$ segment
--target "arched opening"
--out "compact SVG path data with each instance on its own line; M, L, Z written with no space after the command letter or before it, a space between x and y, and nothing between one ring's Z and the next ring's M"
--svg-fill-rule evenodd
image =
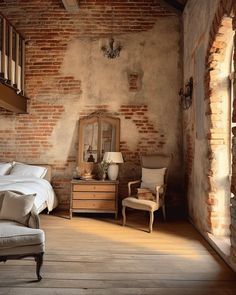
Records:
M230 213L231 188L232 170L232 128L234 123L232 123L233 111L233 90L232 92L233 77L232 73L233 69L233 65L232 56L234 40L234 32L232 24L232 17L224 15L216 31L214 26L213 39L209 44L207 62L208 75L206 90L209 94L207 101L210 110L206 113L207 117L208 131L209 151L210 159L207 168L207 172L208 186L206 191L207 195L207 227L206 231L210 233L215 237L223 237L227 239L229 244L231 218Z

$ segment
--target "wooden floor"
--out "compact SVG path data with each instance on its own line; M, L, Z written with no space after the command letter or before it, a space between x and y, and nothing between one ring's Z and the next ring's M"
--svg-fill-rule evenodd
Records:
M201 237L190 224L184 221L171 221L163 222L159 217L155 220L154 231L151 235L144 231L147 227L147 216L132 211L128 216L128 227L121 227L121 220L115 221L111 218L91 215L84 216L78 215L71 220L51 215L41 215L41 227L46 231L46 254L42 271L43 279L40 283L34 282L35 276L35 269L33 260L15 261L9 261L5 264L0 263L0 294L19 295L53 294L58 295L114 295L118 294L141 295L149 294L154 295L202 295L206 294L223 295L236 295L236 275ZM139 224L134 222L139 219Z

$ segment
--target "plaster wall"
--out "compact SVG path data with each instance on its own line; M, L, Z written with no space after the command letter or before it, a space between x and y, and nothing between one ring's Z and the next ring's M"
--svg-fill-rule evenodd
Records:
M75 155L77 146L75 142L77 135L77 124L82 110L86 110L87 107L106 106L107 111L119 114L121 105L148 105L148 120L153 123L155 130L164 135L164 145L161 152L175 153L175 168L180 166L180 151L181 147L180 126L180 116L177 93L180 85L181 72L179 50L179 18L172 17L168 19L158 19L153 29L148 32L123 35L118 38L124 47L119 58L111 60L104 57L100 49L103 39L94 41L89 39L73 40L68 44L60 71L62 76L71 76L76 80L81 80L81 92L73 96L69 93L51 101L63 104L64 112L61 118L54 128L50 139L53 146L43 157L50 162L58 160L65 162L69 154ZM121 119L121 141L125 141L129 150L136 150L141 136L134 122L119 115ZM128 85L128 72L140 73L141 79L141 86L140 91L130 92ZM150 146L150 150L157 152L157 147ZM41 97L41 101L46 101L48 97ZM168 30L168 39L166 37Z
M73 138L73 130L68 132L68 128L62 130L61 125L73 124L74 127L79 117L80 111L88 105L107 105L110 112L119 112L121 105L141 105L146 104L148 107L148 119L153 123L156 130L165 135L165 147L163 151L179 154L180 145L179 132L180 113L172 106L176 105L178 110L178 99L177 94L180 83L180 75L181 71L179 61L179 34L178 29L179 23L178 18L170 19L159 19L153 29L148 32L142 33L123 35L118 38L121 43L124 47L119 58L111 60L104 57L100 51L100 47L103 40L74 40L68 45L61 71L62 75L69 76L73 76L77 80L81 81L82 89L81 93L74 99L75 104L65 103L65 114L59 125L54 130L54 135L69 139ZM129 149L133 150L137 148L140 138L140 134L133 121L122 118L121 123L121 141L126 141ZM130 92L128 85L128 72L137 72L141 77L141 86L140 91ZM63 161L66 154L62 152L68 149L67 140L60 147L61 151L58 155ZM168 40L166 37L168 30ZM67 98L63 97L63 101ZM50 152L54 153L54 149Z

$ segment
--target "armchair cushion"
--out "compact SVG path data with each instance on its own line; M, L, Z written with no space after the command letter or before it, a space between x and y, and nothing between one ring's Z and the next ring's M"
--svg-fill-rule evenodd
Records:
M33 229L26 227L25 226L14 221L10 221L0 220L0 225L1 229L0 234L0 249L6 248L10 248L16 245L19 247L22 246L35 245L39 244L44 243L44 233L42 230L38 229Z
M5 255L22 254L26 253L30 253L29 248L33 246L37 246L38 252L44 252L44 246L45 238L43 230L38 229L32 229L24 226L14 221L10 221L0 220L0 229L1 227L0 236L0 256ZM34 251L35 253L35 248Z
M141 200L149 200L154 201L156 200L156 196L154 195L153 195L152 191L146 188L138 188L137 191L137 198Z
M154 169L142 168L142 177L141 188L146 188L150 189L153 193L156 193L156 186L162 186L164 183L164 178L166 170L166 168Z
M128 197L124 199L123 198L122 204L123 206L128 207L135 209L149 211L156 211L159 207L159 206L158 202L156 202L148 200L141 200L131 196L132 197Z
M29 217L34 204L35 194L29 195L23 195L19 194L9 191L5 191L4 193L4 197L2 201L2 204L0 212L0 219L3 220L10 220L18 222L26 226L28 226Z

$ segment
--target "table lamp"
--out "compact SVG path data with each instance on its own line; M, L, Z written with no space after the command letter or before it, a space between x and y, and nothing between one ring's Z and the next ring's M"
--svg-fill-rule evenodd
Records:
M125 162L123 160L122 153L120 152L105 152L103 159L105 161L109 163L110 164L108 170L108 176L110 180L116 180L118 176L119 168L119 166L117 164Z

